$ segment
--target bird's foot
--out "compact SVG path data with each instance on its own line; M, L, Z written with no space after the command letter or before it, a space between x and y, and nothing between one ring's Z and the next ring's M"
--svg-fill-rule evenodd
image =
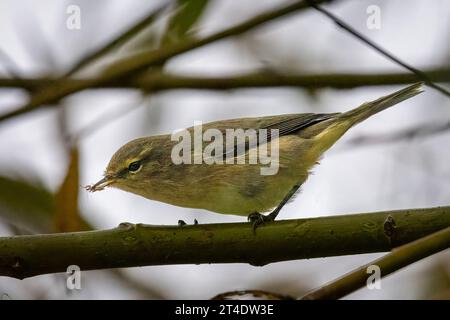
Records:
M275 217L271 214L267 215L264 215L258 212L254 212L248 215L248 220L251 224L252 223L253 232L255 232L257 227L258 227L268 222L274 221Z
M187 225L187 223L183 220L178 220L178 226L182 227L183 226ZM197 219L194 219L194 225L198 225L198 223Z

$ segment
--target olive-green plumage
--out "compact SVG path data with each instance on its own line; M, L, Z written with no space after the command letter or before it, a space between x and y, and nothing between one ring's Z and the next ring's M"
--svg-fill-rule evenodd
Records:
M307 113L236 119L214 122L203 125L203 131L213 127L223 132L227 129L247 128L260 129L264 128L279 129L279 169L276 175L260 175L260 164L186 164L177 165L172 162L171 155L172 148L177 142L171 140L171 134L138 138L124 145L112 156L105 173L105 178L88 188L92 191L100 190L108 185L152 199L183 207L198 208L226 214L248 215L254 212L266 212L277 206L295 185L300 185L306 180L311 169L317 162L321 155L337 141L349 128L375 114L421 92L421 83L406 88L371 102L366 103L355 109L344 113L322 114ZM130 172L130 164L138 160L141 167L134 173Z

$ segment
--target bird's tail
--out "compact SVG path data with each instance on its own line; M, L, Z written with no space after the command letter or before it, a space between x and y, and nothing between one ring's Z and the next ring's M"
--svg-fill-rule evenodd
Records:
M373 115L386 109L397 104L418 94L424 91L423 87L423 83L419 82L400 90L388 95L382 97L376 100L369 102L367 102L356 108L347 112L341 114L340 117L350 120L352 126L356 124L365 120Z
M422 83L417 83L410 86L378 99L370 102L367 102L356 108L347 112L342 113L338 115L334 119L329 122L323 121L316 125L325 127L315 131L320 132L313 137L317 141L313 149L315 155L319 155L329 148L349 129L358 123L365 120L373 115L414 96L422 92L423 90Z

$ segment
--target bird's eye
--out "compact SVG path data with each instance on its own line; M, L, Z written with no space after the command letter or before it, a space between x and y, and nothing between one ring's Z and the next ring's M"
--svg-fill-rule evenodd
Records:
M129 172L134 173L138 172L141 169L142 165L140 161L136 161L131 163L130 163L128 167Z

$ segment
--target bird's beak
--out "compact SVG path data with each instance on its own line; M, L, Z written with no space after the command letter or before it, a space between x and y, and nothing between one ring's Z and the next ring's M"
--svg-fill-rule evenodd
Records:
M87 190L91 192L101 191L102 190L109 185L115 182L116 180L113 176L109 175L106 175L105 177L96 183L92 185L88 185L84 188Z

